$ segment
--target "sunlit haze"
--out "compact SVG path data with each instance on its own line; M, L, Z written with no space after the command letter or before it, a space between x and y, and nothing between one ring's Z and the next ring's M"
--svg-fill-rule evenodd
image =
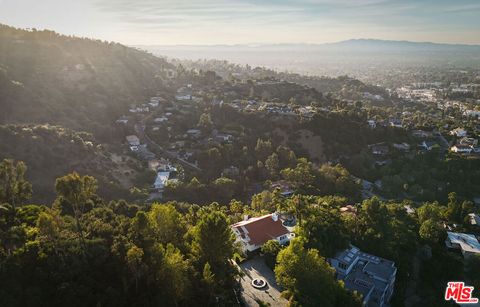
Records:
M224 1L214 0L189 1L185 0L149 0L127 1L99 0L72 1L58 0L43 0L39 6L39 0L0 0L0 23L25 28L52 29L61 33L116 41L126 44L133 45L218 44L273 43L321 43L339 41L354 38L367 38L455 43L480 44L480 2L473 0L448 1L442 0L412 1L380 0L231 0Z

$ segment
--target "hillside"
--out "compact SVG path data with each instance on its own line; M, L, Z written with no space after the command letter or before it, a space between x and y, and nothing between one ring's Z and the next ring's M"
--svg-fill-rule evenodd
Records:
M115 154L120 150L111 150L97 143L92 135L84 132L77 132L57 126L43 125L0 125L0 161L6 158L24 161L28 165L27 178L33 185L33 201L43 203L52 201L54 197L54 191L53 187L55 179L73 171L94 176L99 180L100 189L99 193L108 199L115 198L124 198L128 196L128 189L141 167L137 161L126 156Z
M0 123L45 123L58 124L78 130L87 130L107 139L111 130L110 124L116 116L122 113L129 104L137 102L160 89L165 83L165 69L171 67L166 61L147 53L115 43L60 35L51 31L22 30L0 24L0 107L3 111L0 115Z

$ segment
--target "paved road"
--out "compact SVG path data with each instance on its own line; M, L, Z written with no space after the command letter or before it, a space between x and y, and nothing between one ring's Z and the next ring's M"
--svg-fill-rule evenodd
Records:
M250 260L244 262L239 265L240 268L245 275L240 279L242 295L242 298L246 306L253 307L260 306L255 300L261 300L262 302L270 304L273 307L281 306L279 307L287 306L288 302L285 298L281 297L281 292L278 285L276 283L273 271L267 267L262 257L258 256ZM267 282L267 286L263 289L259 290L252 287L251 284L252 280L259 277L265 279Z
M450 144L449 143L444 136L440 133L438 133L438 137L442 142L444 146L444 147L449 148L450 148Z

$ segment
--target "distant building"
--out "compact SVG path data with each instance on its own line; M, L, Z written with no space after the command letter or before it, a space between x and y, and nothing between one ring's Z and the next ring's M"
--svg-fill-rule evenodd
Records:
M464 137L458 141L459 144L464 145L477 146L478 144L478 140L476 138Z
M140 142L139 138L135 135L129 135L125 137L127 138L126 139L130 146L139 146L140 144Z
M262 216L250 218L246 217L243 221L233 224L231 227L236 237L236 240L240 245L244 253L252 252L261 248L263 244L270 240L276 240L283 245L289 242L294 236L287 227L284 226L282 221L277 213L273 213Z
M229 134L219 133L215 136L215 140L218 142L225 143L229 143L233 141L233 136Z
M175 98L176 100L181 101L189 101L193 99L193 96L191 95L176 95Z
M123 116L121 117L115 121L118 124L124 124L124 125L128 124L129 119L127 118L129 117Z
M473 147L469 145L456 144L450 148L450 151L457 153L462 153L469 154L473 151Z
M470 256L475 254L478 255L480 254L480 244L475 235L472 234L458 233L446 231L448 236L445 242L446 246L451 249L457 249L461 251L465 259Z
M400 144L394 143L393 146L395 149L406 152L410 150L410 145L406 143L398 143Z
M454 135L458 137L466 137L467 135L467 131L462 128L457 128L455 129L454 129L449 132L451 134L449 135Z
M479 215L474 213L471 213L467 216L469 216L469 220L471 225L480 226L480 217Z
M372 154L377 155L385 155L389 153L389 148L387 144L383 143L380 143L376 144L368 145L371 150Z
M186 132L189 137L194 138L199 138L201 136L202 132L198 129L188 129L190 130L186 130L188 131Z
M345 206L340 208L340 213L344 215L349 214L355 216L357 213L357 209L352 205L347 205Z
M168 180L169 180L170 172L158 172L154 184L154 188L159 191L163 191L163 190L165 187Z
M389 121L389 125L392 127L401 128L403 128L403 125L401 120L399 119L393 119Z
M413 130L412 133L413 136L419 138L428 138L433 137L433 132L429 131L419 130Z
M372 127L372 129L376 128L376 121L374 120L368 120L367 122L371 129Z
M281 195L287 197L289 197L293 195L294 194L294 190L291 184L288 182L284 180L280 180L278 181L272 182L271 187L273 190L277 189L279 190Z
M168 121L168 118L164 116L160 117L158 117L154 119L155 124L156 123L160 123Z
M369 307L377 307L388 306L388 303L393 293L397 269L394 262L362 252L358 248L351 245L349 248L339 253L333 258L328 259L331 266L336 270L337 278L343 280L346 288L351 291L356 291L363 296L363 305Z

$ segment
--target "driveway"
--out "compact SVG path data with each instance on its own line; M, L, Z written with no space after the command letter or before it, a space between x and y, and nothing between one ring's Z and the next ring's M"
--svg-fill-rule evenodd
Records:
M271 269L267 267L262 257L258 256L254 258L244 262L239 265L240 268L245 275L240 279L242 295L242 298L246 306L253 307L260 306L255 300L259 300L273 307L280 306L288 306L288 301L280 296L281 292L275 280L274 273ZM264 288L259 290L252 287L251 283L254 278L264 278L267 282L267 286Z

